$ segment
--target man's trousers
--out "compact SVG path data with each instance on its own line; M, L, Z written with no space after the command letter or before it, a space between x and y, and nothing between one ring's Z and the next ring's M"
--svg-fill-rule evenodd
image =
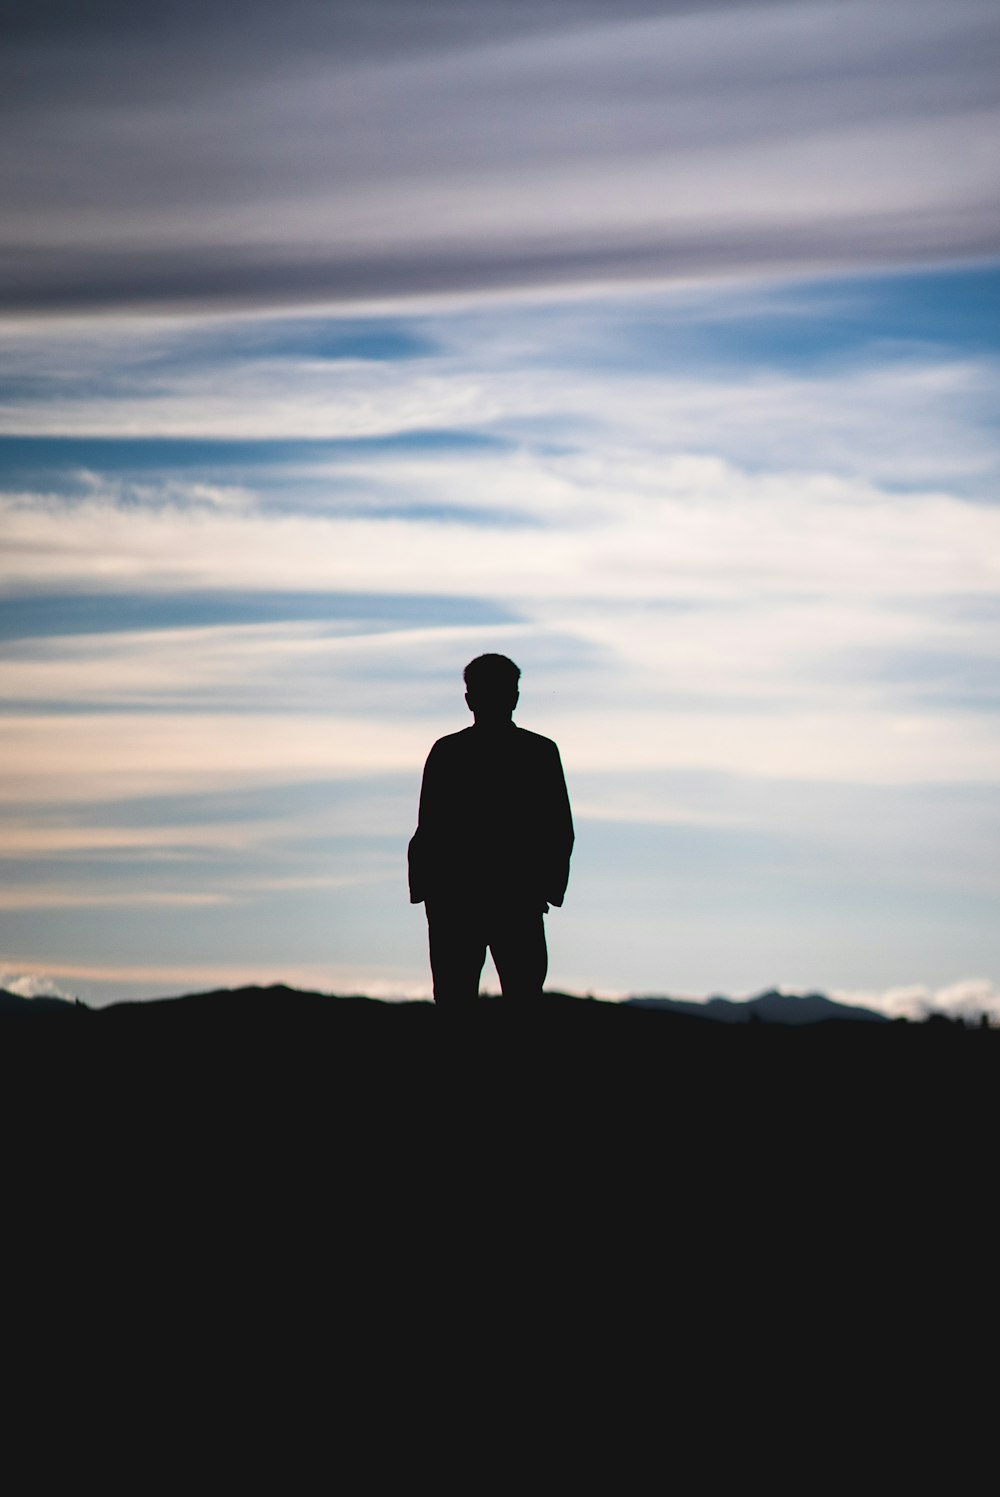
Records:
M487 949L491 952L498 974L504 999L519 1001L540 997L547 971L547 953L543 913L535 906L488 903L462 903L452 900L426 900L430 956L435 1003L442 1006L455 1006L477 997Z

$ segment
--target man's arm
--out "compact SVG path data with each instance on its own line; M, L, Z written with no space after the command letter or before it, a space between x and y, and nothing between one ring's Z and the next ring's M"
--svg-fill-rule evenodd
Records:
M435 754L436 744L431 750L426 761L423 773L418 812L418 826L408 845L408 871L410 903L422 903L427 895L439 797L440 779L439 763L440 755Z
M570 859L575 837L567 788L558 748L553 743L549 792L550 858L545 897L550 904L558 907L562 905L568 883Z
M426 896L426 887L422 853L422 841L418 827L408 845L408 873L409 895L410 902L414 904L422 903Z

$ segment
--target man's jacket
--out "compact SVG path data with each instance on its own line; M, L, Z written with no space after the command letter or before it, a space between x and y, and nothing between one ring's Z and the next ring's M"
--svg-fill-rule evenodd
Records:
M563 903L574 836L570 807L558 748L553 741L510 724L492 730L477 725L440 739L432 747L424 768L417 830L409 845L409 879L411 903L435 900L513 904L541 909Z

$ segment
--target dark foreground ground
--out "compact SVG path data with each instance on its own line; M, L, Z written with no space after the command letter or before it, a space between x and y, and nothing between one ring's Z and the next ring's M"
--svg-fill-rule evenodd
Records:
M428 1004L390 1005L271 989L0 1021L8 1328L16 1309L29 1328L16 1365L33 1386L97 1391L118 1438L126 1422L145 1429L150 1400L170 1411L141 1458L170 1466L171 1431L224 1426L233 1450L259 1452L266 1485L287 1490L310 1484L295 1464L306 1437L326 1450L328 1483L366 1492L431 1485L465 1491L577 1487L580 1462L602 1490L644 1486L629 1461L652 1440L661 1463L657 1482L696 1492L788 1480L790 1491L851 1482L875 1431L907 1430L873 1484L894 1489L903 1459L928 1441L946 1394L960 1388L967 1422L976 1424L977 1363L991 1345L997 1300L994 1259L1000 1032L940 1024L720 1025L681 1015L551 997L524 1013L487 1001L455 1022ZM302 1437L264 1457L276 1409L291 1399ZM346 1462L361 1445L367 1480L349 1481ZM951 1443L947 1487L957 1489L960 1448Z
M553 994L522 1012L490 999L455 1017L424 1003L400 1005L275 988L212 993L98 1010L53 1004L49 1012L0 1013L0 1082L9 1126L25 1154L41 1151L50 1165L84 1174L119 1159L141 1190L161 1165L211 1189L273 1171L275 1182L309 1179L317 1203L357 1177L407 1190L453 1172L470 1196L494 1169L548 1194L592 1180L609 1189L628 1183L635 1210L686 1187L778 1191L784 1210L792 1200L833 1199L839 1182L876 1187L883 1196L918 1172L926 1179L967 1176L993 1159L996 1140L1000 1031L946 1023L718 1024L681 1014L611 1005Z

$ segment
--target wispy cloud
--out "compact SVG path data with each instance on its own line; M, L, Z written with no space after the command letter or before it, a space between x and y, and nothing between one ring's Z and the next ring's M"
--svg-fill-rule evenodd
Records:
M166 504L137 509L97 497L76 503L33 493L2 496L0 516L7 550L6 589L175 588L247 588L429 593L469 592L510 600L543 597L701 598L734 595L751 580L759 593L845 590L852 595L933 595L994 590L998 579L998 511L942 492L900 494L818 473L751 474L712 458L647 459L620 466L601 458L574 474L572 462L521 457L505 473L510 496L543 525L527 539L514 527L493 527L487 541L480 526L447 520L274 513L237 514ZM504 485L502 461L482 476L487 487Z
M230 897L221 893L153 890L120 890L109 892L87 892L72 888L44 887L22 887L14 890L0 891L0 909L8 910L59 909L170 907L193 908L226 904L231 902Z
M963 484L990 494L998 467L992 405L997 376L995 353L878 343L877 292L838 310L859 325L853 349L825 359L821 330L808 335L800 368L782 367L777 349L797 320L824 322L839 315L820 289L802 287L798 309L764 303L760 329L743 313L740 337L766 352L748 371L744 357L718 362L718 318L735 318L739 302L732 289L714 296L646 298L561 318L512 307L472 319L420 319L438 346L416 361L304 359L292 351L243 359L235 331L206 347L195 329L173 337L170 366L157 368L163 337L143 324L123 324L105 348L71 374L77 337L62 325L6 339L12 367L30 356L37 364L33 380L0 403L0 432L19 436L252 443L256 471L245 469L251 489L280 466L282 503L365 508L392 483L409 504L472 505L523 513L559 505L563 474L614 496L618 477L656 484L654 466L685 453L719 457L738 467L818 472L907 485ZM177 501L231 507L246 498L230 469L226 479L174 480ZM271 338L309 337L309 324L267 323ZM144 498L141 475L116 480L127 495ZM659 330L658 343L644 347L635 327L638 321ZM77 487L114 484L112 477L81 472ZM436 451L399 442L438 432ZM270 452L266 443L303 443L297 453ZM522 501L519 463L530 465ZM470 437L483 443L479 452L461 450Z

